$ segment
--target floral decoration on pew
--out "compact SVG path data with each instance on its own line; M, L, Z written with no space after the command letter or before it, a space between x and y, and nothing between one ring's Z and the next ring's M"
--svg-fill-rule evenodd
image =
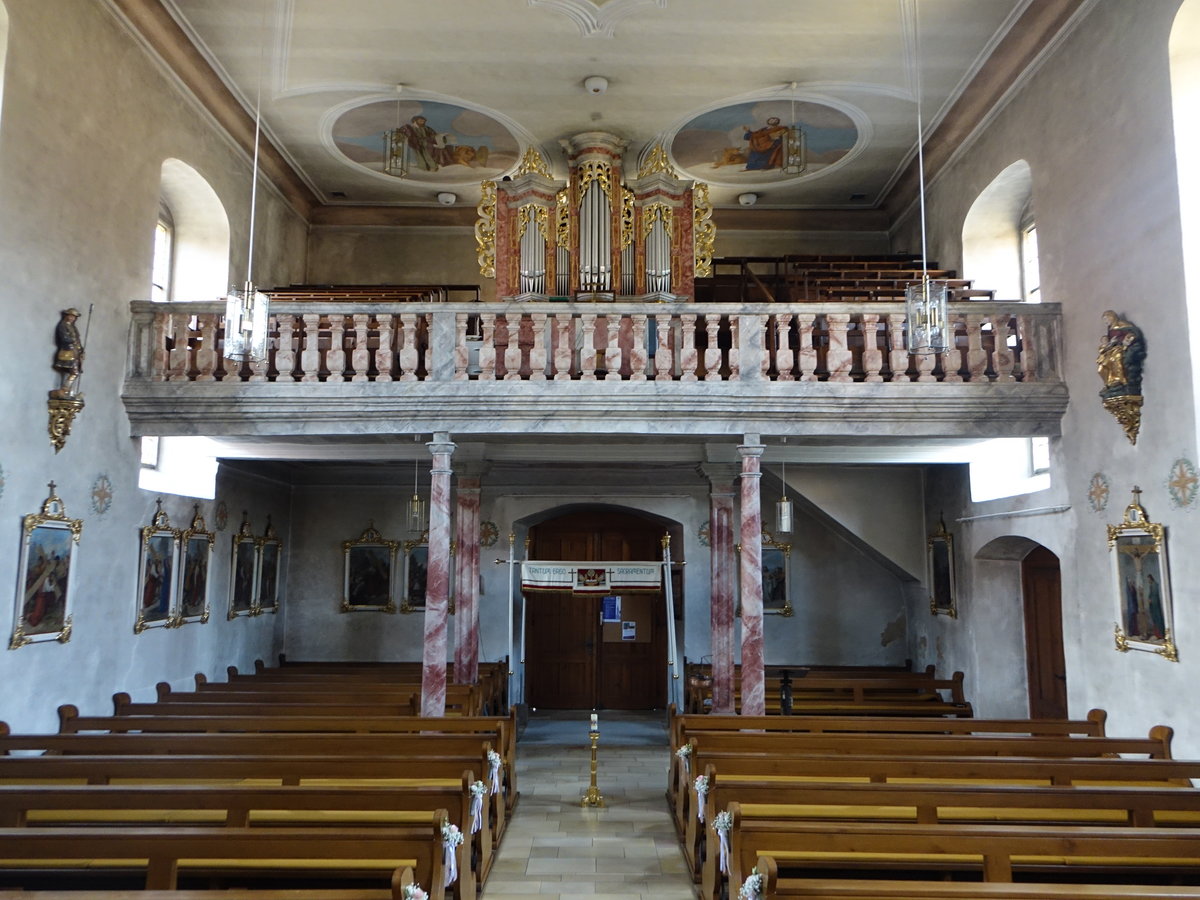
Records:
M738 896L738 900L761 900L764 887L763 880L763 876L757 872L756 866L750 873L739 889Z
M675 755L679 758L683 765L686 773L690 774L690 757L692 753L692 747L690 743L682 745L675 751Z
M489 767L489 771L490 789L493 794L497 794L501 792L500 770L502 763L502 759L499 753L494 750L489 750L487 756Z
M717 813L713 822L713 828L719 839L719 867L722 874L728 875L729 870L728 865L730 848L729 843L729 833L733 825L732 815L724 810Z
M442 829L445 875L444 886L449 887L458 877L456 849L464 842L464 836L458 827L452 824L446 824Z
M404 886L403 896L403 900L428 900L428 893L424 890L416 883Z
M703 823L705 820L705 813L704 811L706 795L709 789L709 778L703 774L696 777L694 784L698 799L697 806L697 817L699 822Z
M486 783L480 779L471 784L470 788L471 798L471 813L472 819L470 831L473 835L481 830L482 822L483 798L487 794L488 790Z

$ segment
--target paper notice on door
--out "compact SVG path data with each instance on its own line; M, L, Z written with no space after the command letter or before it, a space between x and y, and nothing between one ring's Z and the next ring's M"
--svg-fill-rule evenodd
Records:
M637 637L637 625L636 621L622 621L622 641L636 641Z
M621 596L606 596L602 598L602 623L616 623L621 621Z

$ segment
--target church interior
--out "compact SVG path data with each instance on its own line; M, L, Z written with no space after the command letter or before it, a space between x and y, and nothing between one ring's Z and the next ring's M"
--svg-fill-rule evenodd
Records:
M1166 738L1174 760L1200 759L1200 612L1200 430L1192 319L1200 320L1200 171L1186 163L1200 134L1200 0L747 0L456 0L440 4L360 0L0 0L0 292L21 342L6 352L0 456L0 570L13 592L0 709L9 755L53 746L33 741L113 712L115 694L134 706L287 670L359 697L362 672L412 684L402 714L445 720L500 717L499 743L577 712L581 748L599 714L601 743L649 721L671 773L669 823L649 843L683 887L640 886L646 897L789 896L783 875L739 896L747 867L713 870L718 834L691 822L706 803L687 782L705 773L666 751L703 714L777 715L834 678L933 678L938 695L982 720L1083 720L1103 709L1102 735ZM503 856L538 843L540 775L525 770L519 806L513 768L460 852L459 900L483 890L517 895L537 866ZM650 784L660 807L662 778L630 747L610 752ZM528 758L567 767L566 755L533 742ZM571 873L544 866L540 896ZM389 895L419 898L408 872Z

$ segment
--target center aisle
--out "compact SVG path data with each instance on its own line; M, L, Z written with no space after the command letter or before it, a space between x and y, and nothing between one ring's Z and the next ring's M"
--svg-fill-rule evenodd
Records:
M534 713L520 738L517 755L521 797L486 885L485 896L606 900L693 900L696 891L687 871L665 799L669 749L664 712L601 712L597 782L607 806L597 809L580 807L580 799L589 784L590 750L587 733L589 712L583 711Z

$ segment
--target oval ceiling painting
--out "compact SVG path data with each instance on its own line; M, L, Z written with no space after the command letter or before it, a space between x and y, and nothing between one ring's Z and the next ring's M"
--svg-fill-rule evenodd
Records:
M504 124L484 113L452 104L423 100L373 102L348 110L337 118L332 127L332 137L337 148L349 160L378 174L398 176L401 165L406 179L437 184L472 182L493 178L516 165L519 158L519 143ZM392 161L387 160L387 131L398 131Z
M781 182L810 176L838 162L849 153L859 139L859 130L847 114L828 105L813 102L771 99L739 103L706 112L690 120L677 131L670 145L671 155L678 167L697 179L711 183L726 183L732 186ZM807 166L802 174L788 175L783 172L784 143L788 124L798 123L804 133L807 150Z

